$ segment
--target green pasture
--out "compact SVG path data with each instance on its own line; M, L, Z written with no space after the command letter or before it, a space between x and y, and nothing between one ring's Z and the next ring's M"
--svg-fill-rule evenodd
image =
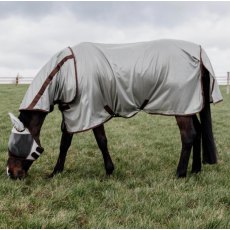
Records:
M141 113L130 119L115 118L105 124L110 152L115 165L114 175L106 178L101 154L91 131L75 135L67 158L64 172L51 179L46 179L47 175L52 172L58 156L61 133L60 129L61 115L57 109L46 117L41 134L41 142L46 151L32 166L29 172L29 176L24 180L13 181L6 176L7 145L10 132L12 127L7 114L9 111L18 116L18 108L28 86L0 85L0 228L230 228L230 95L226 95L224 86L221 88L224 98L223 102L212 107L214 133L219 154L219 163L215 165L204 165L201 174L191 175L191 160L187 179L176 179L175 174L181 148L179 131L174 117L151 115Z

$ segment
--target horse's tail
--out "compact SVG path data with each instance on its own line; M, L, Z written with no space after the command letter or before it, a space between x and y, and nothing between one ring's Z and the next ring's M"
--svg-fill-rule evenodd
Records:
M203 163L213 164L217 163L217 151L213 135L212 126L212 122L210 104L210 77L209 72L202 64L202 80L203 90L204 102L204 106L200 113L201 126L202 138L203 158Z

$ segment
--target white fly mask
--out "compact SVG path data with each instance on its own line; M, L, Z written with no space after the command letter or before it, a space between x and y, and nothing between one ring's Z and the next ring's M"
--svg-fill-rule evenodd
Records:
M41 146L39 146L33 137L28 129L24 127L23 123L11 113L9 113L9 115L14 126L11 132L8 145L9 150L13 156L21 158L25 158L27 160L31 160L33 161L37 159L44 150Z

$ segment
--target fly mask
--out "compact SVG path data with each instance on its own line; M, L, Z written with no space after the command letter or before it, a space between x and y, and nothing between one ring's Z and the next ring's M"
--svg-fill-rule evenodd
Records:
M9 113L9 115L14 126L11 132L11 134L9 140L8 146L10 153L13 157L22 158L26 160L29 160L33 161L37 159L44 150L41 146L39 146L28 129L24 127L23 123L11 113Z

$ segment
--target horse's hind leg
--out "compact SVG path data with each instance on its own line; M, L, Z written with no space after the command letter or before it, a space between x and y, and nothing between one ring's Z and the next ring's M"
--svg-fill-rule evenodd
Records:
M104 128L104 126L102 125L93 129L94 134L98 145L101 151L103 156L104 162L106 173L107 175L111 175L114 169L114 165L110 156L107 146L107 140Z
M67 153L68 150L71 144L72 140L73 134L69 133L64 129L62 133L61 141L60 146L60 151L58 159L55 167L54 168L53 172L49 175L49 177L53 177L54 175L63 171L66 157Z
M197 173L201 171L201 125L196 115L194 115L193 118L193 122L196 132L196 136L193 145L193 156L192 169L192 173Z
M177 169L177 177L186 177L188 164L191 151L196 135L196 131L194 126L193 124L193 120L192 116L176 116L177 123L179 127L181 136L181 140L182 144L181 154L179 162Z

